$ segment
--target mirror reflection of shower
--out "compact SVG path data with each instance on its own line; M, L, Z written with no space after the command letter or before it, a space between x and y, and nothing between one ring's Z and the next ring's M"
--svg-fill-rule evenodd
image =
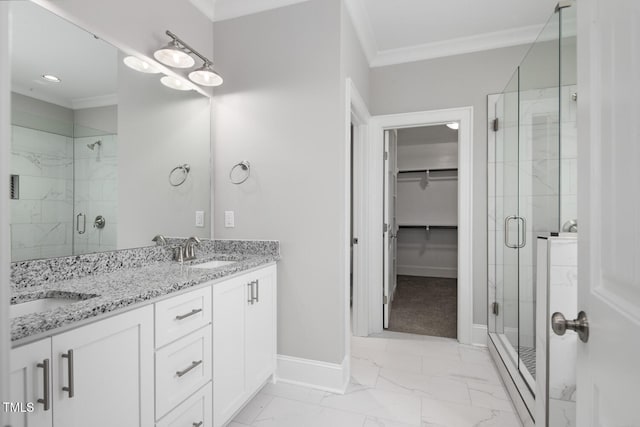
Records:
M95 142L87 144L87 146L90 150L95 151L97 146L97 154L96 161L100 161L100 149L102 145L102 140L96 140Z

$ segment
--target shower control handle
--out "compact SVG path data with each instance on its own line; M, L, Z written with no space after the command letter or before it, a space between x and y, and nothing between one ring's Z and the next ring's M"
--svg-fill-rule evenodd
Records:
M561 312L555 312L551 318L551 324L553 332L558 335L561 336L565 334L568 329L576 332L580 340L586 343L589 338L589 324L587 316L584 311L580 311L576 320L567 320Z
M106 223L106 219L101 215L98 215L95 219L93 224L94 228L96 228L100 229L104 228Z

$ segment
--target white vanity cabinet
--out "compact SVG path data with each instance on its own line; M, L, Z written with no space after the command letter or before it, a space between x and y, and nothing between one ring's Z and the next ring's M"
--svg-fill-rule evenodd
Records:
M52 337L53 383L53 427L96 427L133 426L146 427L153 425L153 306L147 306L69 331Z
M45 339L12 350L10 364L10 401L21 406L9 412L9 422L12 427L52 427L51 390L51 339ZM32 409L26 407L27 402L33 404Z
M277 273L276 266L272 265L217 284L213 286L213 347L214 427L224 426L233 416L259 389L276 370L276 287Z
M79 427L90 426L94 427L133 426L146 427L153 424L153 307L144 307L11 350L11 400L25 405L29 402L34 403L34 412L12 413L11 427ZM47 369L49 373L47 382L45 375Z

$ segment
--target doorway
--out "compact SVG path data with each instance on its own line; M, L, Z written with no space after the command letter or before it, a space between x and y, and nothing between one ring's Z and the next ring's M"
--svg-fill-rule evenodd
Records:
M384 328L391 331L450 338L457 338L458 295L457 290L458 264L458 134L459 122L450 122L384 130L384 263L383 310Z

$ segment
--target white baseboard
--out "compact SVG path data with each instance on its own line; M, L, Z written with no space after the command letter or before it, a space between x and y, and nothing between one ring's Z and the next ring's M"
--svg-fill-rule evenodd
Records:
M478 324L473 324L472 331L472 344L480 346L487 346L488 330L486 325Z
M314 360L300 358L283 355L277 355L277 365L276 380L281 382L304 386L334 393L344 394L349 382L349 358L345 357L342 364L337 364Z
M397 274L401 275L417 276L426 277L457 278L458 271L457 268L447 267L424 266L402 265L397 265Z

